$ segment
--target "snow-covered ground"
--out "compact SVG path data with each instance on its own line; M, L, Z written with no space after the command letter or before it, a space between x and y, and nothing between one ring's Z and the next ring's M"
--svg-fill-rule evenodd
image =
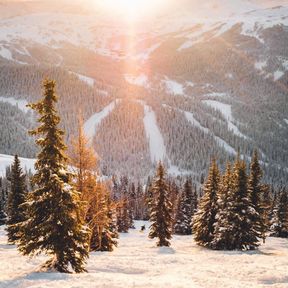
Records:
M12 164L14 159L14 156L0 154L0 177L5 175L6 173L6 168ZM23 158L19 157L20 162L23 169L28 171L31 170L31 172L35 171L34 169L35 159L33 159Z
M68 274L36 272L39 267L45 260L44 256L31 259L19 255L15 247L6 244L7 239L4 232L4 226L0 227L0 288L7 288L83 288L122 287L177 288L208 288L213 287L250 288L273 287L281 288L288 287L288 239L268 238L266 244L260 247L260 251L252 252L235 252L212 251L197 246L191 236L174 236L171 242L171 248L157 248L154 240L148 239L148 229L144 233L138 232L143 222L136 221L137 230L132 230L127 234L121 234L118 247L114 252L91 253L87 264L88 273L78 274ZM145 223L147 228L149 223Z

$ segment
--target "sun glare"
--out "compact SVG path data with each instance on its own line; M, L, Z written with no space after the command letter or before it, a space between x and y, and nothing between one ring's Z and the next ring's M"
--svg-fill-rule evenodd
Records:
M142 16L146 16L150 14L152 14L158 11L166 4L167 0L112 0L104 0L106 1L101 1L100 5L106 10L119 13L127 20L131 21L140 19ZM97 0L98 4L100 3Z

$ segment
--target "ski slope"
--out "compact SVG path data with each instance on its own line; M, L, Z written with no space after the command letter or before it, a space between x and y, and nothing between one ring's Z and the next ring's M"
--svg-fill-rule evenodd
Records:
M242 133L240 131L236 125L232 122L234 120L232 114L232 110L231 105L225 104L218 101L210 100L204 100L203 103L215 109L216 110L220 111L223 116L227 122L228 124L228 129L234 133L236 135L245 139L247 139L247 137Z
M136 230L132 230L127 234L120 234L119 246L112 252L103 252L91 253L87 268L89 273L77 274L68 274L36 272L41 264L47 259L43 256L31 259L19 255L15 247L7 244L7 239L4 232L4 226L0 227L0 288L7 288L100 288L104 287L111 288L126 288L130 287L153 288L238 288L261 288L265 287L284 288L288 286L287 264L288 254L288 239L268 238L266 244L260 247L260 251L248 252L235 252L213 251L202 248L196 245L191 236L174 236L171 242L171 248L157 248L154 240L148 239L148 229L143 233L139 232L140 226L145 223L147 229L149 224L146 222L136 221Z
M16 99L12 97L4 97L0 96L0 102L8 103L12 105L17 107L25 113L29 111L30 108L27 107L28 102L24 99Z
M149 105L143 104L144 110L144 126L146 134L147 139L149 139L150 154L151 160L152 163L160 161L167 159L166 147L165 146L163 137L159 128L157 124L156 116L155 113Z
M96 131L99 124L113 111L117 104L117 103L121 100L117 99L116 100L112 102L99 112L92 115L84 124L84 132L90 141L91 142L96 134Z

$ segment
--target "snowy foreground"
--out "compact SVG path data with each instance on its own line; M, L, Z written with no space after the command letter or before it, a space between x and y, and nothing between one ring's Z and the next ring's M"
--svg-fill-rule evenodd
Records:
M171 248L155 248L155 242L147 238L148 230L144 233L139 232L139 228L142 222L136 222L137 229L121 237L118 248L113 253L92 253L87 266L89 273L79 274L41 273L37 271L39 265L45 261L45 257L39 257L35 259L30 259L19 255L14 246L6 245L6 237L4 231L4 226L0 227L0 288L7 288L46 288L51 287L55 288L120 287L147 287L151 288L162 287L211 287L215 288L222 287L288 287L288 239L269 238L266 244L261 247L260 251L243 253L239 252L224 252L207 250L196 246L191 237L174 237Z

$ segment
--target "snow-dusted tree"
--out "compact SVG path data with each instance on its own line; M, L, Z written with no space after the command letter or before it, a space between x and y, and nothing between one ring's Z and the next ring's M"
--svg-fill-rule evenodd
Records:
M192 233L192 229L191 224L192 216L194 212L193 201L193 195L192 184L190 179L187 179L184 184L184 188L181 195L178 206L178 210L176 216L176 223L174 228L175 230L175 234L182 235L191 235Z
M264 216L265 210L263 200L263 196L264 191L261 182L261 180L263 173L259 163L257 151L255 149L250 166L250 173L248 181L248 193L251 199L251 203L256 212L252 218L253 224L253 228L257 233L257 237L262 238L265 242L266 233L268 228L265 224L265 218L264 220L265 214Z
M178 214L180 202L180 190L175 180L175 179L170 178L172 179L168 179L168 186L170 198L170 200L172 204L172 222L173 220L172 227L172 232L174 235L175 231L175 226L178 219L177 219L178 217L177 216L181 217L179 213L179 216Z
M150 176L149 176L147 180L146 186L145 188L144 199L145 203L144 220L149 220L150 216L150 212L152 204L153 197L152 186L152 182Z
M151 224L150 229L149 238L153 239L158 238L157 246L170 246L170 242L172 231L172 204L170 201L168 185L167 185L165 177L165 170L163 165L160 161L157 168L156 175L152 186L153 198L151 205L150 216L150 220Z
M225 174L221 177L221 181L219 187L217 206L218 206L217 211L216 217L216 221L214 225L214 239L212 242L212 248L222 250L230 250L234 248L230 245L233 243L234 235L232 234L233 226L233 217L234 217L232 208L234 199L233 200L232 181L232 168L230 163L228 161L226 168Z
M21 232L20 228L18 224L26 220L27 215L26 214L24 206L22 204L25 202L26 194L27 196L26 178L25 174L24 174L20 165L20 161L17 155L15 155L13 164L11 166L11 173L8 180L10 182L8 194L7 209L8 218L7 221L7 227L8 243L15 244L19 240L21 236Z
M254 228L253 223L253 219L255 219L255 215L257 212L252 205L250 196L248 192L247 185L247 180L246 165L244 161L240 160L239 156L238 156L234 165L233 171L232 188L232 196L233 201L229 205L233 218L229 221L232 226L229 231L233 236L233 240L231 240L229 249L234 250L253 250L259 245L257 235L258 237L258 232Z
M5 212L5 203L4 190L2 186L2 179L0 176L0 226L5 224L7 219L7 216Z
M117 208L117 222L118 232L123 233L128 233L129 229L131 226L131 216L129 208L127 199L124 199L118 203Z
M127 177L123 176L120 180L120 185L119 190L120 188L119 195L120 195L119 202L117 206L117 220L118 232L123 233L128 233L129 229L134 227L133 218L133 212L130 206L130 201L128 188L129 186L129 182Z
M80 214L80 196L72 184L72 175L68 171L67 162L67 158L65 154L66 147L63 141L64 132L58 128L60 122L60 118L55 107L58 98L55 93L55 81L45 80L44 85L44 97L37 103L28 105L34 110L40 114L38 121L41 125L30 133L35 136L43 136L36 140L36 144L41 148L35 165L36 173L33 178L36 189L28 194L28 200L26 203L28 213L28 219L20 226L23 232L18 247L21 253L25 255L37 255L42 252L52 257L44 264L42 268L57 270L57 271L67 273L70 266L77 273L85 271L84 265L85 261L88 256L89 244L89 230L83 223Z
M219 184L220 180L220 173L217 165L215 159L212 162L209 172L208 179L207 179L203 190L204 194L200 201L198 211L195 215L193 221L193 225L192 229L195 236L195 240L197 244L203 246L207 247L211 247L214 236L214 225L216 221L216 216L218 207L217 205Z
M1 220L0 220L2 224L1 225L5 224L7 220L7 216L6 212L7 202L8 195L7 186L5 182L7 182L7 178L5 177L0 177L0 211L1 217L0 215Z
M277 205L274 211L274 215L271 230L271 235L275 237L279 237L288 238L288 193L286 189L284 187L280 193L279 197L278 198Z
M108 218L107 225L102 234L102 244L101 251L108 251L110 252L114 250L114 247L117 247L119 235L117 229L117 219L115 207L115 204L111 202L109 195L107 201L108 206L107 213L107 220Z
M273 204L270 185L264 184L263 185L262 183L261 188L263 194L262 203L262 215L264 223L265 230L262 231L265 233L266 233L270 230L272 217L273 217L272 213L271 213L273 209ZM266 239L262 237L264 241Z

